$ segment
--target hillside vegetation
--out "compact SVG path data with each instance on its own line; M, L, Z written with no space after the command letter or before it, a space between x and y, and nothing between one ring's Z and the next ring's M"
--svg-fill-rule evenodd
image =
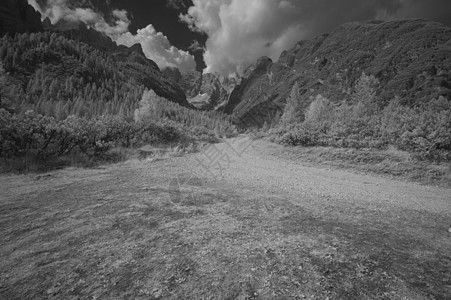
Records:
M236 130L227 116L219 116L213 112L203 112L191 110L170 102L163 98L159 97L151 90L145 90L141 99L139 108L135 110L133 120L123 115L116 115L106 114L89 117L74 114L62 119L42 115L31 110L18 114L12 114L4 109L0 109L0 170L7 171L32 171L57 167L75 163L85 165L99 160L123 158L108 156L108 151L118 147L125 148L136 148L147 144L156 145L178 145L195 150L197 142L216 142L220 136L231 136L236 134Z
M288 145L321 146L328 146L350 148L385 148L391 145L403 150L413 153L416 158L435 160L451 160L451 103L443 97L431 100L421 105L410 107L401 104L399 99L395 98L386 106L378 105L378 101L375 91L379 81L373 76L363 73L356 84L355 91L350 98L338 103L334 103L321 95L317 95L307 108L300 99L299 85L295 84L288 99L284 112L280 119L279 125L268 131L275 141Z
M196 110L187 102L184 92L161 72L156 64L145 57L139 44L132 47L117 46L111 39L80 23L67 23L61 22L50 26L45 32L31 33L10 33L0 37L0 171L27 171L73 164L90 165L100 160L111 159L112 151L118 147L134 149L147 144L158 145L180 145L194 149L199 141L215 142L219 137L234 135L236 131L229 116L212 112L203 112ZM125 155L120 150L119 158Z
M153 64L116 59L111 54L97 49L85 43L78 40L69 39L62 35L50 32L17 34L13 37L6 35L0 40L0 58L7 73L7 89L3 91L2 107L19 112L23 112L30 109L42 114L62 119L72 114L76 114L89 117L105 113L132 115L144 90L153 86L147 77L158 75L163 82L163 77ZM176 96L169 99L177 102ZM188 105L185 100L178 103ZM168 93L162 93L166 98Z
M352 23L341 26L331 34L300 42L292 49L283 53L277 63L263 57L247 69L239 84L216 75L181 74L176 70L161 72L156 64L145 57L139 44L129 48L116 45L111 39L80 23L60 23L46 26L46 32L6 34L0 40L0 60L1 158L9 170L17 168L10 162L23 161L25 156L32 161L55 161L68 155L81 155L91 160L101 157L114 147L136 148L146 144L210 141L237 133L236 125L245 128L259 127L275 141L288 145L322 146L383 149L390 146L412 153L415 158L442 161L451 160L450 56L445 54L450 42L451 30L443 25L422 20L407 21ZM192 96L201 95L210 104L201 108L213 108L222 102L219 110L227 113L199 111L186 100L185 92ZM27 169L25 162L18 169ZM233 87L229 99L225 101Z
M376 78L379 83L374 90L378 107L386 106L389 102L398 97L401 105L416 109L441 96L449 100L451 94L451 28L442 24L425 20L396 20L388 22L370 21L343 24L329 34L321 35L311 39L298 42L293 48L283 52L276 63L267 58L263 57L245 71L241 84L234 89L225 108L225 112L232 114L238 122L244 126L262 126L265 122L271 124L276 116L282 113L287 99L294 84L298 81L300 98L305 108L320 94L331 102L337 104L353 96L357 81L363 72Z

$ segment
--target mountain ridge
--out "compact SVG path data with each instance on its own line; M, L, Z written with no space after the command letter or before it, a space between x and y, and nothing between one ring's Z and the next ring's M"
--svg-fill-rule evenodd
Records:
M196 108L204 110L222 110L221 106L227 102L232 91L240 80L238 79L226 77L218 73L209 73L203 74L202 72L194 71L181 73L177 68L166 68L162 72L175 83L180 86L187 96L188 102L196 107Z
M0 35L8 34L13 37L17 33L51 32L65 37L70 40L79 41L88 45L107 54L113 59L121 63L127 76L134 79L148 89L152 89L160 96L186 107L193 107L186 101L186 96L181 88L165 77L155 62L145 56L141 46L138 44L128 47L121 45L117 45L111 38L81 22L77 22L61 20L51 25L49 18L41 22L41 15L25 0L7 0L0 4L0 14L2 22L0 22Z
M320 94L335 102L349 98L353 91L353 85L363 72L374 75L380 82L377 94L381 105L398 96L404 105L418 105L436 97L443 96L449 99L451 94L451 28L439 23L420 19L412 20L351 22L342 25L330 33L316 36L312 39L298 42L293 48L282 52L277 62L273 62L268 58L263 57L246 69L241 84L234 89L224 109L226 113L233 114L239 124L248 124L252 117L252 122L261 126L264 122L271 122L277 114L283 110L287 96L296 81L300 84L302 101L308 105L316 95Z

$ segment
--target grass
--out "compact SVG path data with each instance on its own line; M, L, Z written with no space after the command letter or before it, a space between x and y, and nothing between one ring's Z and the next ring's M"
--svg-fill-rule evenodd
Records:
M0 232L2 239L0 250L0 299L48 298L53 299L278 299L448 299L451 295L451 258L449 254L449 235L436 224L445 223L444 216L395 208L388 211L365 207L343 208L333 202L321 211L312 211L295 204L284 194L267 195L253 190L211 182L201 177L194 180L179 180L182 184L173 184L176 177L190 178L191 174L181 167L184 157L163 158L157 161L135 159L100 169L66 169L43 175L0 176L1 185L7 189L0 192Z
M39 159L32 155L27 155L20 157L7 159L5 158L0 158L0 174L11 173L43 173L68 167L89 168L99 167L104 165L113 164L126 161L132 159L160 159L165 157L180 156L188 153L192 153L196 152L205 145L205 142L199 141L178 141L174 143L163 143L148 145L138 148L115 147L109 150L103 155L96 157L89 157L82 153L75 151L60 157L53 157L46 159Z
M281 151L273 152L277 155L292 160L298 160L356 171L360 172L376 174L419 183L444 187L451 187L451 162L435 162L423 160L417 158L409 152L399 150L391 146L386 149L359 149L345 148L325 147L317 146L313 147L293 146L295 147L287 146Z

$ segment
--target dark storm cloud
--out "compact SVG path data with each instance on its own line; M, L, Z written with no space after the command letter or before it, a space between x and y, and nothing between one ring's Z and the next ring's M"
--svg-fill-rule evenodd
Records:
M290 48L299 40L310 38L314 35L330 31L341 24L346 22L373 19L425 18L445 22L451 22L448 17L451 13L451 0L340 0L245 0L193 0L193 5L188 9L188 13L180 16L181 20L189 25L192 30L205 32L208 36L204 57L207 67L205 72L220 72L224 74L230 74L238 72L261 56L266 55L276 61L282 51Z

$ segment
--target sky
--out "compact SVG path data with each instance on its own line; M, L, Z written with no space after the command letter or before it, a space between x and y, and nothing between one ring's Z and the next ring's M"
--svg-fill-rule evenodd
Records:
M140 42L146 56L156 62L160 68L175 67L183 72L195 70L206 72L217 72L227 76L242 73L246 67L262 56L267 56L276 62L282 51L292 48L296 42L314 37L315 35L329 32L341 24L348 22L374 19L385 20L412 18L423 18L443 23L451 27L451 0L446 0L27 0L45 17L49 17L53 24L61 19L81 21L106 34L119 44L130 46Z

